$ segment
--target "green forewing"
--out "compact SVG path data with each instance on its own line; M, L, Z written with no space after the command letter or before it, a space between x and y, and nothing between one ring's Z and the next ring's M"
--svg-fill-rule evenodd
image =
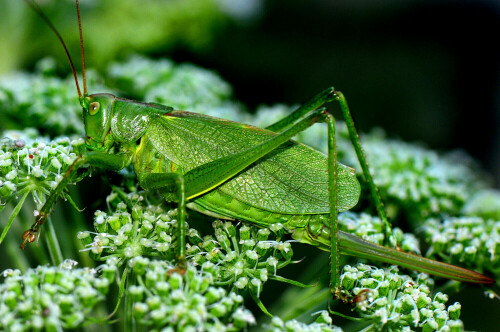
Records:
M218 188L224 194L258 208L277 213L288 214L329 213L328 193L328 175L327 158L321 153L305 145L290 140ZM270 131L234 122L183 111L173 111L153 121L148 130L148 135L156 149L167 158L181 167L186 172L200 165L249 148L265 141L277 134ZM360 193L360 185L356 178L354 170L338 163L338 211L346 211L357 203Z

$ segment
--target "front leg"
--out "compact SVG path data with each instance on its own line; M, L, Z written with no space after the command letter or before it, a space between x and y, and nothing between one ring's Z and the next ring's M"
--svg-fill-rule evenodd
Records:
M75 160L66 171L62 179L54 190L47 199L42 207L38 212L35 222L29 229L23 233L23 241L21 245L21 249L24 249L27 243L32 243L38 238L40 229L47 217L60 194L62 193L80 167L87 165L114 170L119 170L129 165L132 159L132 152L123 152L115 154L111 154L100 152L91 151L77 157Z

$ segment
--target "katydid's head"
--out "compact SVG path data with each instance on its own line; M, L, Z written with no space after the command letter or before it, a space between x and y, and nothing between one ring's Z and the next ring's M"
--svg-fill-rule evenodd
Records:
M81 102L83 109L83 118L85 126L86 136L86 143L89 148L93 150L102 151L108 150L113 145L113 139L110 132L112 108L114 103L115 97L110 94L93 94L93 95L82 97Z

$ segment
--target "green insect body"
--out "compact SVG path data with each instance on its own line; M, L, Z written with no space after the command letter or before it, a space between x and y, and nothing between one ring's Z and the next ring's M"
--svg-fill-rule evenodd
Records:
M108 109L101 108L101 112L110 114L101 117L109 120L110 125L100 124L96 125L107 135L97 141L91 133L96 132L90 125L93 116L85 112L88 141L90 148L95 150L112 142L123 145L132 157L130 160L139 178L145 173L162 173L175 172L183 174L201 165L248 149L264 142L277 135L271 131L194 113L161 109L154 107L144 108L143 104L115 99ZM246 220L261 226L267 226L273 223L281 223L291 228L305 227L310 223L321 222L321 216L329 214L327 158L321 153L300 143L289 141L223 184L205 194L197 193L189 207L196 210L216 215L220 218ZM360 186L353 169L338 163L337 169L339 202L337 208L339 212L350 209L357 203L360 193Z
M177 111L161 105L143 103L117 98L107 93L87 96L89 108L84 109L84 119L89 150L105 152L119 151L124 160L118 164L100 164L116 170L132 164L142 186L149 187L140 180L147 174L179 173L184 174L197 167L251 148L276 136L274 132L230 121L184 111ZM246 221L265 227L275 223L280 223L293 232L294 239L317 246L323 250L330 251L330 238L327 158L321 153L303 144L292 141L288 141L222 184L214 186L187 198L192 200L187 206L202 213L224 219ZM470 282L469 271L441 263L416 256L401 252L373 244L343 232L339 232L341 253L355 255L400 265L430 273ZM356 204L360 195L360 186L353 169L337 163L337 211L347 211ZM162 191L167 201L176 201L176 195L169 191ZM418 260L419 266L412 265L414 259Z
M40 228L56 200L69 182L73 171L86 164L118 171L132 163L140 185L146 190L158 189L167 201L178 202L178 257L180 269L185 263L185 231L186 207L223 219L240 220L265 227L275 223L282 223L297 240L317 246L331 253L330 287L334 295L339 295L339 254L347 254L394 264L452 279L478 283L493 283L492 279L472 271L370 243L359 238L337 230L337 212L351 209L359 200L360 188L354 170L337 162L336 157L334 119L323 105L334 100L340 104L351 138L379 215L383 221L388 244L395 244L378 192L370 175L346 101L342 93L332 88L327 89L304 104L283 120L264 129L184 111L178 111L166 106L121 99L109 94L88 95L84 78L84 94L80 92L74 72L85 124L87 152L77 158L41 209L34 225L25 232L23 246L36 240ZM291 139L294 135L323 120L328 126L328 156ZM50 22L32 2L28 3L55 29Z

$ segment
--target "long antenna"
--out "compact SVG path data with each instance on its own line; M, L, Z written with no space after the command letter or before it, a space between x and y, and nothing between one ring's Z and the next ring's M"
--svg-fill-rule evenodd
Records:
M78 19L79 26L80 42L81 49L82 65L83 80L84 96L87 96L86 74L85 69L85 64L84 49L83 38L81 20L80 13L79 2L80 1L76 0L76 4Z
M61 36L57 30L47 16L43 13L41 9L38 5L34 0L25 0L28 5L46 22L51 29L56 35L60 41L64 49L69 60L75 81L78 93L80 100L82 96L78 81L76 72L70 55L65 43L64 42ZM82 56L83 54L83 48L82 50ZM85 75L84 77L84 83L85 81ZM85 89L85 94L86 92L86 87ZM80 30L81 32L81 27Z

